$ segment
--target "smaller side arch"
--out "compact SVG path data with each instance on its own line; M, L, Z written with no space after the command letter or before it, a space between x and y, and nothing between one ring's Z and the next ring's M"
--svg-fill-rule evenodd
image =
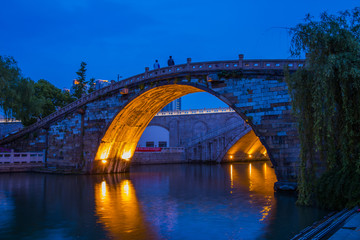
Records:
M270 160L267 154L267 150L265 146L261 143L260 139L256 136L254 131L248 126L244 131L231 141L228 143L219 156L217 160L218 162L223 161L227 162L230 161L237 161L242 160L240 161L253 160Z

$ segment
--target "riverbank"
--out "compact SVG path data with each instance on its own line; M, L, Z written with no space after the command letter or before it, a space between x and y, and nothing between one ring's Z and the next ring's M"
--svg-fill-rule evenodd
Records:
M358 209L356 213L355 213L347 219L343 225L328 239L330 240L356 240L360 239L360 209Z
M333 212L326 216L321 220L316 222L311 226L309 226L304 229L298 234L291 239L292 240L304 239L302 240L311 239L315 239L344 240L351 240L360 239L360 208L356 207L352 209L344 209L338 212Z

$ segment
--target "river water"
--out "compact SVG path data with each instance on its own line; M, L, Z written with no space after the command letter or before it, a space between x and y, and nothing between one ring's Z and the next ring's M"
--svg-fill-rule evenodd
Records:
M296 197L292 194L281 194L273 192L273 184L277 180L270 162L258 162L256 163L239 163L220 165L194 165L190 164L133 166L130 173L92 176L56 175L29 173L0 174L0 239L160 239L289 239L302 229L323 217L327 212L314 208L299 207L295 205Z

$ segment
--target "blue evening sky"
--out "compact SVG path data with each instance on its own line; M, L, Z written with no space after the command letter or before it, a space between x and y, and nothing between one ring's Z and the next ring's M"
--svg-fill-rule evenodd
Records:
M193 62L237 59L239 53L244 53L246 58L260 59L289 58L289 36L284 28L293 26L301 22L307 12L317 17L322 11L333 13L360 5L358 0L304 0L300 1L288 0L271 1L267 0L248 1L238 0L209 1L201 0L185 0L179 1L165 0L139 1L131 0L10 0L1 2L0 13L0 55L14 56L25 76L37 80L43 78L60 88L70 87L82 60L88 64L87 78L116 80L118 74L124 78L143 72L145 66L151 67L155 59L159 59L160 65L165 66L169 55L173 56L175 63L185 63L187 57L191 57ZM198 94L183 99L183 108L217 107L223 105L208 94Z

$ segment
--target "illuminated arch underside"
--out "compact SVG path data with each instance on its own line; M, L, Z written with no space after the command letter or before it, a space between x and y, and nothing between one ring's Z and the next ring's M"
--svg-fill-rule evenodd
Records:
M237 141L236 143L231 146L227 153L226 159L231 160L254 160L252 159L261 160L269 160L265 146L260 142L260 140L255 134L253 130L251 130Z
M102 139L95 157L93 172L109 173L110 172L122 172L126 171L129 165L129 161L135 151L138 142L144 130L152 119L161 109L174 100L187 94L204 91L198 88L186 85L173 84L171 85L160 86L149 90L137 97L126 105L117 115L113 120Z

